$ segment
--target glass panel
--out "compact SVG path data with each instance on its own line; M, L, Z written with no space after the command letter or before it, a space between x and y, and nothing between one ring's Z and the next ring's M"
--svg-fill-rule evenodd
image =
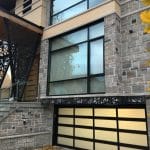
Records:
M69 46L82 42L87 40L87 29L82 29L84 30L80 30L70 34L56 38L52 39L52 51L63 48Z
M118 116L120 117L133 118L145 118L145 110L143 109L133 109L127 108L129 109L125 108L121 108L123 109L118 109Z
M86 93L87 91L87 80L85 79L80 79L76 80L62 82L50 83L50 95L54 95L69 94L75 94Z
M66 10L67 11L63 11L63 12L58 14L58 15L53 16L52 21L53 25L54 24L61 22L74 16L83 12L87 10L87 2L85 2L87 1L83 2L71 8Z
M95 138L98 140L110 141L117 142L117 132L110 131L96 130L95 131Z
M53 0L53 14L57 13L75 4L81 1L82 0Z
M146 131L146 123L144 122L130 121L119 121L119 128L122 129L135 130Z
M118 150L118 147L114 145L105 144L101 143L95 143L95 150L101 150L99 149L104 150Z
M92 139L93 137L93 130L91 129L75 128L75 136L80 137L88 138Z
M89 29L90 31L90 39L91 39L105 35L104 34L104 22L97 24L92 26L91 25ZM92 0L92 1L93 1L94 0Z
M67 49L67 50L60 51L51 55L51 68L50 77L50 81L55 81L69 79L81 77L85 77L87 73L87 43L82 44L78 45L68 48Z
M71 127L58 126L58 134L67 135L73 136L73 128Z
M57 139L57 143L60 144L69 146L73 146L73 139L61 137L58 137Z
M60 117L58 119L58 123L61 124L73 124L73 118Z
M93 150L93 142L86 141L80 140L75 140L75 147L86 149L91 150Z
M120 143L133 144L134 145L147 146L147 135L137 134L127 133L119 132Z
M116 117L116 109L114 108L95 108L95 116L108 117Z
M92 108L75 108L75 115L78 116L92 116L93 115Z
M103 62L103 39L99 39L101 40L97 40L90 43L90 73L93 74L103 73L104 72L103 67L104 69Z
M131 148L125 147L120 147L120 150L142 150L140 149Z
M105 92L105 78L103 77L93 77L95 78L91 78L90 81L90 92L93 93L101 92Z
M116 120L107 120L99 119L95 119L95 125L96 127L100 127L113 128L117 128Z
M61 115L73 115L73 108L59 108L59 110L58 114Z
M93 126L93 120L91 119L86 119L80 118L76 118L75 120L75 124L78 125L89 126Z

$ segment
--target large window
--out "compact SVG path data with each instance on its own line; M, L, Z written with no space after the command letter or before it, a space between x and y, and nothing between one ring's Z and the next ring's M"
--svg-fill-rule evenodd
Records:
M104 51L103 46L104 40L104 23L102 22L81 29L72 33L57 37L50 40L51 44L50 59L49 71L48 92L49 95L63 95L67 94L96 93L104 93L105 89L104 74Z
M87 107L79 106L70 107L66 106L58 106L56 109L56 117L54 129L54 133L53 144L56 145L67 147L75 149L94 150L148 150L148 137L147 132L146 117L145 108L141 107L136 108L136 107L131 108L125 107L107 107L91 106Z
M105 0L53 0L53 5L52 20L52 24L58 23L67 19L76 15L85 11L90 8L95 6L103 2Z

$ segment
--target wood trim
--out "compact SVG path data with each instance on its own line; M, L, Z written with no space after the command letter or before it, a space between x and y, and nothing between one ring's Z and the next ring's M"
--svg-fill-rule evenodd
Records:
M0 11L0 17L6 18L7 19L13 22L26 28L32 31L42 35L43 33L43 29L42 29L39 27L33 25L29 23L24 20L23 20L20 18L18 18L1 10Z

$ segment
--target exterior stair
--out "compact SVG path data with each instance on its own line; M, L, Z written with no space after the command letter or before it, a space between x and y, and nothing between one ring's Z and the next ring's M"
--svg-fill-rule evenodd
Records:
M13 111L17 110L16 109L13 104L13 102L9 103L11 102L4 101L0 101L0 124L1 122L1 121L9 116L9 113L10 115Z

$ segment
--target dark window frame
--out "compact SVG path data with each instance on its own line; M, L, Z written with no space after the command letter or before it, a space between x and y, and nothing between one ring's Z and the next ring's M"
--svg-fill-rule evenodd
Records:
M119 150L121 146L129 148L142 149L148 150L149 148L149 141L148 130L147 113L146 106L144 105L118 105L120 106L114 105L105 106L98 104L99 105L93 104L95 105L89 105L79 104L75 105L71 104L65 105L57 104L59 105L54 105L54 115L53 122L54 122L53 126L53 130L52 145L56 146L60 146L65 148L82 149L82 148L75 147L75 139L80 140L90 141L93 142L93 150L95 150L95 143L97 143L108 144L117 146ZM138 134L142 134L147 136L147 146L133 145L135 144L120 143L119 139L119 132ZM132 109L137 109L142 108L140 109L145 109L145 118L129 118L119 117L118 114L118 109L123 109L121 108ZM146 131L133 130L125 129L119 129L119 120L128 121L134 121L145 122L146 124ZM100 140L95 139L95 130L113 131L115 132L116 130L117 134L117 142L110 141ZM115 108L116 110L116 117L101 117L95 116L94 111L95 108ZM116 129L114 128L96 127L95 126L95 119L101 119L112 120L116 121L116 125L117 125ZM77 128L88 129L92 129L93 131L93 139L82 137L76 137L75 134L75 130L76 126ZM92 116L75 116L75 109L77 108L92 108L93 111ZM75 118L82 118L93 119L93 127L89 126L77 125L75 125ZM59 125L65 127L73 127L73 136L67 135L58 134L58 127ZM58 136L66 138L72 138L73 140L73 147L71 146L66 145L58 144L57 142L57 138ZM58 112L59 108L73 108L73 115L59 115ZM61 117L73 118L73 123L72 125L66 124L62 124L58 123L58 118Z
M89 0L80 0L80 2L77 2L77 3L70 6L56 13L52 13L54 12L53 5L54 7L54 0L52 0L50 5L51 11L50 12L50 16L49 25L55 24L54 22L53 24L53 17L58 15L59 14L60 14L72 8L77 6L78 5L79 5L84 2L88 3L87 4L87 9L86 10L90 9L91 8L98 6L97 5L90 7L89 4L90 3ZM73 17L74 16L70 17L66 19L56 23L56 24L62 22L68 19ZM85 12L84 10L82 13ZM100 2L99 4L101 4ZM77 13L76 15L78 15Z
M32 0L24 0L23 3L23 14L24 14L28 12L32 9Z
M96 94L105 94L105 92L90 92L90 81L92 77L105 77L105 45L105 40L104 42L105 37L104 35L94 38L90 39L89 30L89 28L93 25L99 24L100 23L104 23L104 19L101 19L95 22L84 26L74 30L68 32L55 37L51 39L49 39L49 47L48 66L47 83L47 96L58 96L73 95L77 95ZM72 46L78 45L79 44L84 43L86 42L88 43L87 52L87 76L85 77L81 77L69 79L60 80L56 81L50 81L51 62L51 57L53 53L56 53L66 48L68 48ZM68 81L78 80L81 79L86 79L87 81L87 88L85 93L71 94L56 94L54 95L50 94L50 88L49 84L52 83L56 83ZM99 39L103 39L103 73L95 74L90 74L90 42L98 40L101 40ZM78 31L84 29L87 28L87 40L74 44L70 46L71 45L61 48L57 49L51 52L52 44L51 40L55 38L60 36L64 36Z

